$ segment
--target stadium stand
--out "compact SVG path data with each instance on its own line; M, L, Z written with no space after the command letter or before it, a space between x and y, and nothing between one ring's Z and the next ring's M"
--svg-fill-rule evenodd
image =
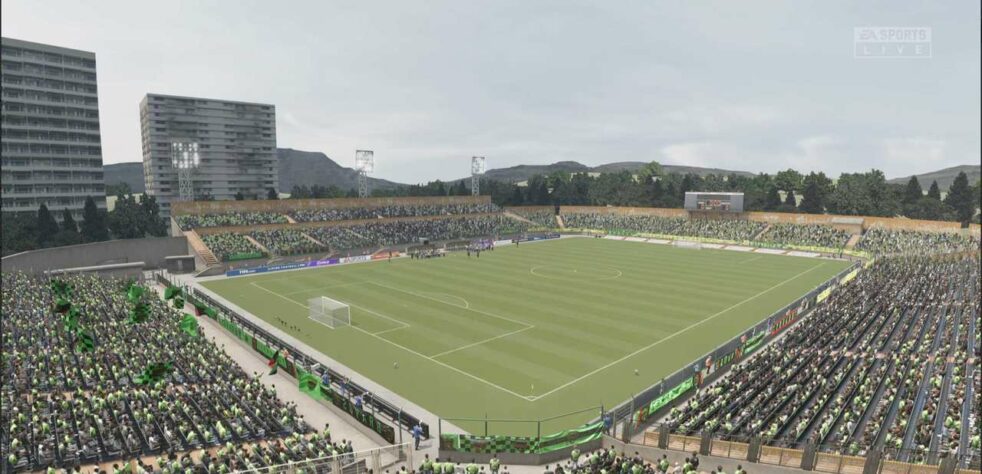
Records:
M311 236L335 250L342 250L403 244L417 242L421 237L436 241L481 236L491 236L509 233L522 232L528 229L528 224L496 214L472 216L422 220L406 220L370 222L348 226L337 226L314 228L308 230Z
M620 232L627 231L645 233L739 241L748 241L765 228L766 224L753 221L730 219L721 220L674 218L640 215L599 214L593 213L564 213L563 218L567 228L582 229L605 230L611 232Z
M867 230L856 247L877 254L898 254L911 253L915 254L968 251L978 251L980 247L980 239L976 236L969 236L947 232L920 232L908 230L896 230L873 227Z
M222 233L205 235L201 237L202 240L214 254L218 258L223 261L227 261L241 255L250 255L260 253L260 250L241 234L232 232Z
M225 352L203 337L190 333L180 323L183 315L150 292L141 300L150 310L145 322L130 323L125 281L77 275L64 279L74 288L70 301L93 340L91 351L76 348L65 318L52 310L53 294L47 280L17 272L3 274L2 309L4 314L2 420L0 436L5 451L4 472L52 470L57 467L80 473L80 466L117 461L135 472L227 472L260 468L353 451L351 444L332 443L329 435L313 432L293 405L281 402L274 389L262 383L258 374L246 374ZM166 360L172 363L172 373L142 386L138 376L148 365Z
M415 204L389 205L373 207L338 207L332 208L328 207L316 209L301 209L289 212L290 216L298 222L322 222L346 220L357 220L402 217L412 217L493 213L501 211L498 207L490 203L455 203L453 204Z
M874 447L888 448L890 458L922 463L928 453L962 453L961 446L978 444L977 434L969 436L972 401L964 397L969 380L962 376L969 358L978 358L979 268L976 256L921 256L882 258L785 335L680 406L673 408L665 423L679 433L710 432L725 439L746 439L757 435L779 446L797 447L809 442L827 449L862 455Z
M827 225L774 223L769 225L768 229L754 240L775 244L831 248L840 248L846 244L850 237L849 233Z
M519 216L532 222L539 226L547 228L554 228L558 226L555 218L555 211L551 208L546 209L536 208L526 208L517 207L513 208L506 208L507 211Z
M253 238L271 252L277 255L292 255L310 253L326 250L323 246L319 245L307 237L302 230L286 228L250 232L249 236Z
M198 215L192 214L187 214L174 216L181 229L187 230L199 228L218 227L239 226L282 223L287 223L288 219L284 215L270 212L225 212L227 213L205 214Z

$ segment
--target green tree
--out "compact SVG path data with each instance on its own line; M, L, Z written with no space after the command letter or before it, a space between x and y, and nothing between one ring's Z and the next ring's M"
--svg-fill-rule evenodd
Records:
M0 237L2 237L2 255L8 255L24 251L33 250L39 248L37 240L37 221L36 216L32 213L25 212L19 213L3 212L0 219L2 219Z
M798 210L797 202L794 191L788 191L786 195L785 201L781 207L782 212L797 212Z
M145 194L141 199L140 206L143 222L143 233L152 236L167 236L167 221L160 216L159 207L154 196Z
M246 198L245 197L241 191L239 191L234 195L234 199L237 201L242 201Z
M764 206L764 210L771 211L776 211L781 207L782 203L777 185L772 185L769 189L766 196Z
M934 199L941 201L941 193L938 185L936 180L932 182L932 183L927 194L927 196Z
M135 198L131 195L127 195L117 194L116 202L113 211L108 214L108 223L109 229L113 236L118 239L130 239L143 237L146 229L146 220L139 204L135 202Z
M803 198L800 207L801 211L814 214L820 214L825 212L826 202L829 195L833 192L834 188L832 181L823 173L818 173L812 172L803 179Z
M781 171L776 174L774 178L774 182L778 189L786 192L797 191L801 191L803 188L803 180L804 178L801 173L793 169L786 169L788 170Z
M974 196L974 194L968 183L968 178L965 172L960 172L956 177L950 188L946 197L945 202L954 212L957 220L964 227L968 226L975 214L978 203Z
M271 187L267 189L267 194L266 198L269 200L278 200L279 198L277 191L273 188Z
M42 247L47 247L49 243L59 231L59 226L45 204L41 204L37 213L37 223L36 227L37 233L37 242Z
M911 177L906 186L903 199L903 205L911 205L920 201L923 196L923 190L916 176L911 176Z
M105 211L98 208L93 198L89 195L86 199L83 210L83 221L81 225L81 233L83 242L97 242L104 241L109 239L107 222L107 217Z
M651 161L640 168L637 173L639 182L645 184L652 182L656 178L664 175L664 170L661 164L656 161Z
M922 198L915 203L905 207L905 215L910 218L916 219L933 220L950 220L953 216L947 206L939 200L933 199L923 195Z
M78 232L78 227L76 222L71 211L68 208L64 208L62 214L61 230L64 231Z

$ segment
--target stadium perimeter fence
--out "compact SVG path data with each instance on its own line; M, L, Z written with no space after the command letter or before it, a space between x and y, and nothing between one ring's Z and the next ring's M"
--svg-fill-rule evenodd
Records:
M815 445L811 444L798 445L786 441L756 437L725 435L714 433L703 433L687 434L672 433L667 425L659 425L644 433L641 445L676 451L741 460L758 463L833 474L883 473L888 474L964 474L980 472L980 454L978 450L965 453L932 452L898 449L872 449L864 451L855 451L846 445L834 444Z
M603 406L598 406L540 419L513 419L479 418L441 418L437 424L441 450L474 453L504 453L541 454L566 449L600 439L607 426L603 422ZM444 433L443 428L444 421L450 423L465 433ZM599 415L599 420L583 423L583 419Z
M193 291L193 288L184 287L184 293L188 302L194 305L199 315L203 314L216 321L226 330L264 356L271 359L280 349L289 352L289 357L278 356L277 363L285 372L303 383L305 374L314 374L318 382L326 372L330 380L330 386L320 386L304 391L313 397L334 405L390 443L395 444L402 441L403 431L410 431L417 425L421 427L423 437L430 439L430 427L420 419L370 392L340 373L319 363L303 351L277 337L203 292ZM156 281L166 286L181 286L169 280L163 273L156 273ZM353 400L357 396L362 396L363 408L358 408Z
M361 474L368 473L397 472L400 466L405 466L409 472L414 469L413 448L410 442L379 448L302 461L296 461L284 464L252 469L240 469L235 472L276 474L295 473L300 472L322 474Z

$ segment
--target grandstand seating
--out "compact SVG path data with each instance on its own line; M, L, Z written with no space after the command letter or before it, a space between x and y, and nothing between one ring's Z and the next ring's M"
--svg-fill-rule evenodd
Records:
M319 222L372 219L402 217L413 217L495 213L501 210L492 203L456 203L454 204L416 204L386 205L367 207L330 207L310 209L301 209L292 211L288 214L298 222Z
M567 228L578 229L599 229L615 232L625 231L678 236L707 238L738 241L749 241L766 227L764 223L752 221L731 219L721 220L699 219L688 219L683 217L669 218L645 215L633 215L585 213L564 213L563 218Z
M243 226L264 224L287 223L288 219L285 215L269 212L224 212L226 213L204 214L199 215L191 214L178 215L174 217L181 229L186 230L199 228L216 227Z
M151 312L146 322L130 324L124 281L74 275L66 280L75 288L70 300L95 340L92 352L75 351L69 331L63 328L62 316L51 311L52 294L46 280L20 273L4 273L2 306L4 322L0 439L4 449L5 472L76 466L157 456L157 469L166 466L174 473L192 467L223 472L273 465L353 451L350 445L331 444L331 438L313 433L293 405L281 402L274 389L264 384L257 374L248 375L222 350L203 337L190 335L179 326L181 313L154 296L143 297ZM160 382L137 386L135 379L148 364L166 361L173 362L173 372Z
M728 438L762 437L782 446L799 446L806 442L860 455L871 447L888 447L891 457L915 462L924 461L927 452L958 452L960 447L979 442L968 434L973 401L966 397L968 383L978 383L963 376L970 358L979 358L979 269L977 256L884 257L792 329L787 334L672 411L666 423L681 433L710 432Z

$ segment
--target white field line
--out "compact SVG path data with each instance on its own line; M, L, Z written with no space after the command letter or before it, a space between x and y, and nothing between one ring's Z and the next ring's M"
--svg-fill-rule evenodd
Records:
M757 256L749 258L749 259L738 262L740 264L744 264L760 259L764 257L764 255L757 255Z
M757 294L752 296L691 325L620 358L573 380L540 395L530 397L531 401L536 401L576 383L582 380L654 347L692 329L702 325L735 308L755 299L760 296L770 292L814 270L823 266L829 262L823 262L804 271L793 277L764 290Z
M461 306L465 309L469 309L470 305L468 301L464 298L450 294L446 293L427 292L424 294L439 295L446 296L460 301L464 303L464 306Z
M439 365L507 393L527 401L531 401L533 397L523 395L503 387L479 377L430 357L402 345L370 332L355 326L350 326L351 328L390 344L414 355L431 361ZM299 306L310 309L307 305L286 297L280 294L256 284L256 282L250 282L254 286Z
M350 306L372 314L399 324L402 326L398 329L401 329L411 326L408 323L368 309L354 304L346 303ZM270 290L258 284L258 282L250 282L250 285L263 290L294 303L305 308L309 309L309 306L287 297L283 294ZM363 281L358 283L364 283Z
M279 293L286 296L305 293L318 290L322 290L335 288L339 288L358 285L368 283L364 281L359 281L357 282L350 282L342 284L324 286L320 287L309 288L304 290L300 290L283 293ZM259 282L251 282L255 284Z
M449 350L430 356L432 358L440 357L446 355L459 351L473 347L502 338L526 331L535 327L536 326L530 326L492 337L469 344L453 349Z
M528 328L534 327L534 325L521 321L471 308L458 306L439 299L415 292L391 286L376 282L368 282L371 284L423 298L432 300L444 304L487 316L503 320L524 326Z

